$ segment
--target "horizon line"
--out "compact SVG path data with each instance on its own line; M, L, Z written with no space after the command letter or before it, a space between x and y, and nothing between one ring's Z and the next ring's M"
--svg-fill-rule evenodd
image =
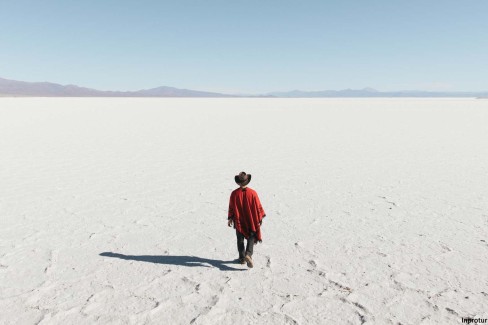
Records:
M473 90L430 90L412 89L390 90L381 90L368 86L360 88L325 89L315 90L304 90L297 88L286 90L278 90L255 93L241 92L235 92L231 93L209 90L182 88L171 86L161 85L150 88L142 88L135 90L103 90L86 86L71 83L65 84L45 80L43 81L30 81L11 79L0 77L0 80L15 82L35 84L50 84L65 87L73 87L82 88L94 91L103 92L126 93L134 93L153 90L160 88L175 89L175 90L199 92L210 93L215 93L216 95L220 95L242 97L248 97L271 96L274 94L287 94L295 92L306 93L337 92L348 92L346 91L358 92L363 91L371 94L406 93L410 93L414 92L432 94L481 94L485 93L488 94L488 90L483 90L479 91ZM15 96L18 97L36 97L34 96ZM55 97L53 96L40 96L43 97ZM140 97L138 96L127 96L130 97ZM79 96L83 98L87 96Z

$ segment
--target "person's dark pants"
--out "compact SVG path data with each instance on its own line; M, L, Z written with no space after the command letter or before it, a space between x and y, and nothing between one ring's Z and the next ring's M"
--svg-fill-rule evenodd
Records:
M237 239L237 246L239 254L239 258L244 258L246 254L252 257L255 235L257 235L253 232L251 232L249 237L247 240L247 244L245 249L244 245L244 241L245 237L240 232L236 231Z

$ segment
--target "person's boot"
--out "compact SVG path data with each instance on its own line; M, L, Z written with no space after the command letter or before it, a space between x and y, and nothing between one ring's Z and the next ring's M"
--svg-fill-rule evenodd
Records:
M245 260L246 262L248 267L251 268L253 268L253 261L251 256L247 254L246 253Z
M240 251L239 254L238 262L241 264L246 264L245 257L245 251Z

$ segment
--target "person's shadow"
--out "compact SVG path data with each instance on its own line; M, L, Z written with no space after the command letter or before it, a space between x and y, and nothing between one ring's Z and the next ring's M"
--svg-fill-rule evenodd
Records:
M243 271L246 269L238 269L225 265L228 264L236 264L237 262L232 260L230 261L226 261L209 259L192 256L159 255L126 255L117 253L109 252L104 252L99 254L100 256L118 258L125 260L130 260L153 263L158 264L175 265L191 267L214 267L219 269L222 271Z

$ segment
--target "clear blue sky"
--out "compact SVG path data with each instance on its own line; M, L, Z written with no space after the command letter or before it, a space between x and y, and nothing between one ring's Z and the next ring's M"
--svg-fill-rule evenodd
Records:
M375 1L357 0L312 1L302 0L197 0L153 1L73 0L45 1L6 0L0 2L0 77L28 81L50 81L65 84L74 84L106 90L132 90L165 86L234 93L259 93L278 90L317 90L372 87L381 90L488 90L488 0L482 0L379 0Z

